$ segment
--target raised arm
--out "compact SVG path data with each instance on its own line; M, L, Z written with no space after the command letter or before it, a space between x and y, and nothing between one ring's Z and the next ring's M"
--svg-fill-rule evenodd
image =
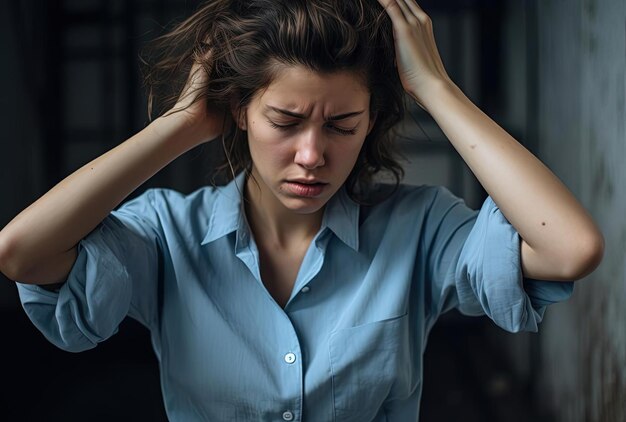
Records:
M85 165L63 180L19 214L0 232L0 271L10 279L25 283L40 284L52 284L64 281L77 258L77 243L94 229L103 219L135 189L176 158L199 144L217 137L222 132L224 114L217 111L209 112L203 101L193 101L204 81L204 71L198 66L194 66L187 85L174 109L185 108L183 112L167 113L121 144Z
M471 102L447 75L436 47L431 20L414 0L379 0L392 20L396 45L396 57L398 70L404 89L422 108L429 112L497 205L522 238L521 251L522 267L525 277L543 280L573 280L581 278L593 271L600 264L604 249L604 238L589 214L560 180L539 160Z

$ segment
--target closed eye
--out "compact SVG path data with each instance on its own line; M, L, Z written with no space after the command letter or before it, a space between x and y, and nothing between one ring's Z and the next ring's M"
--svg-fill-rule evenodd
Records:
M344 135L352 135L356 134L356 127L351 129L344 129L331 125L332 130Z
M345 129L338 127L334 125L327 125L328 128L335 132L346 136L353 135L357 133L356 127L351 129ZM297 123L290 124L286 125L280 125L268 119L267 120L271 127L279 130L286 131L291 129L298 125Z
M297 124L280 125L275 123L270 120L267 120L268 122L273 128L278 129L285 130L293 127L297 125Z

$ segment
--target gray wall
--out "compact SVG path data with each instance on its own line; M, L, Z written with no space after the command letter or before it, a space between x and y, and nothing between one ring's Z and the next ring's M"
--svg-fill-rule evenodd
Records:
M506 49L506 61L512 69L518 63L518 71L507 72L510 106L506 108L512 121L521 121L523 109L515 116L515 92L527 100L526 133L530 138L536 132L536 154L573 192L600 226L606 241L605 259L595 272L577 283L573 297L567 302L551 306L537 334L509 335L496 330L492 334L493 341L509 356L512 371L533 388L537 404L551 414L550 420L569 422L626 421L626 198L624 162L626 158L626 2L619 0L537 0L532 10L524 0L508 1L509 21L505 44L509 46L517 45L520 49ZM523 68L537 72L536 90L532 90L532 75L527 75L525 84L515 85L515 76ZM523 10L534 12L535 16L525 16ZM533 43L523 46L524 39Z
M603 262L595 272L577 283L573 297L569 301L549 307L538 333L508 334L494 327L490 333L493 346L507 356L511 368L492 380L502 388L512 388L511 383L520 382L533 391L536 407L543 409L549 420L568 422L626 422L626 217L626 108L626 2L622 0L508 0L502 44L505 102L503 110L489 115L540 158L570 189L598 223L605 237L606 249Z
M579 284L571 301L552 310L541 331L542 370L540 379L541 394L558 413L559 421L626 421L626 228L626 172L624 168L626 156L625 108L626 86L626 4L623 0L546 0L539 3L539 114L540 156L574 192L600 225L606 240L606 251L603 263L592 275Z

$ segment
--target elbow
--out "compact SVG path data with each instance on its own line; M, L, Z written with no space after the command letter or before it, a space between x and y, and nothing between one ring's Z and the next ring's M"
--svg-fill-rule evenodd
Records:
M577 244L578 247L576 253L571 255L577 257L577 259L571 260L565 268L564 278L570 280L575 281L581 279L590 274L599 266L603 259L605 248L605 243L604 236L599 231L591 236Z
M20 264L15 252L16 249L15 242L0 232L0 271L7 279L14 281L18 281L24 273L23 269L23 265Z
M0 271L4 276L13 281L17 280L19 277L19 271L15 263L15 259L12 255L12 244L4 237L0 237Z

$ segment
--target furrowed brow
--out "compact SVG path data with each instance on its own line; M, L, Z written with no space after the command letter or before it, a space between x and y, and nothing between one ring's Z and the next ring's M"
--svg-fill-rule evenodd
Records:
M351 112L347 113L333 116L325 117L325 121L337 121L346 119L355 116L362 114L365 111L363 110L359 111Z
M363 114L364 110L359 111L351 112L333 116L324 117L324 121L337 121L342 120L358 115ZM291 117L302 119L306 117L304 114L296 113L292 111L282 109L268 105L267 108L275 112Z
M304 114L301 114L271 106L268 105L267 108L271 110L280 114L283 114L288 116L302 119L306 117Z

